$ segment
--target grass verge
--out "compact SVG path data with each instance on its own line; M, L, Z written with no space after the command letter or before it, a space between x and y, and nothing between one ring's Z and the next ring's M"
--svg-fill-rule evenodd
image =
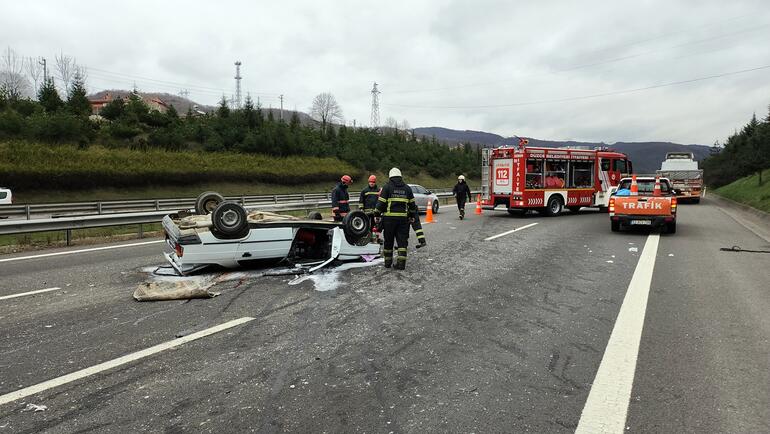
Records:
M724 197L766 212L770 212L770 168L763 171L762 177L763 181L763 185L758 185L758 175L754 175L739 179L730 184L716 189L715 193Z

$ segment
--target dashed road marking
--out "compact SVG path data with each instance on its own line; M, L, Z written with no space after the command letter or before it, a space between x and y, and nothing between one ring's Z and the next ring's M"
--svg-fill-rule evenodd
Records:
M629 285L623 302L581 416L576 433L623 433L631 394L650 287L658 248L660 235L651 233L647 240Z
M126 364L193 341L228 329L256 319L252 317L243 317L189 335L142 350L87 368L28 387L0 396L0 405L12 402L89 376Z
M489 237L485 239L485 241L489 241L518 231L537 225L539 223L533 223L526 225L506 232Z
M68 251L67 251L35 255L9 258L4 259L0 259L0 263L33 259L56 256L68 255L72 254L83 253L106 250L147 245L152 244L165 242L165 240L156 240L152 241L143 242L100 247Z
M32 295L48 292L62 289L59 287L52 287L50 288L36 290L23 293L13 294L4 296L0 296L0 300L3 300L15 298Z

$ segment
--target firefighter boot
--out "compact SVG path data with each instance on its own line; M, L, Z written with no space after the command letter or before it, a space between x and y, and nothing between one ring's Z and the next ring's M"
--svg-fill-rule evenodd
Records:
M405 248L399 248L398 251L397 260L394 269L399 270L405 270L405 266L407 257L407 249Z
M385 268L391 268L393 261L393 250L383 250L384 264Z
M459 212L460 214L459 213L459 217L462 221L464 218L465 212L464 208L461 208Z

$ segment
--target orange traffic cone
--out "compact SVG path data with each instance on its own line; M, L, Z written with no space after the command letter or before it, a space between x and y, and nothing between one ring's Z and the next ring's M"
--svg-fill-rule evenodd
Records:
M638 194L638 188L637 179L636 175L632 175L632 180L630 190L630 195L633 196L637 196Z
M426 215L425 224L432 223L434 222L432 207L432 202L429 198L426 209Z
M661 190L660 177L658 176L656 176L655 181L653 192L653 196L661 196Z
M477 199L475 213L477 215L481 215L482 213L481 203L481 199L480 195L481 194L477 195Z

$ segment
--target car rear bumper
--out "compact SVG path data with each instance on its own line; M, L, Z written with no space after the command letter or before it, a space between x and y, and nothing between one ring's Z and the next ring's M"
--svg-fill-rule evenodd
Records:
M675 221L675 216L647 216L641 215L637 216L619 215L621 216L616 215L611 217L611 221L618 221L621 225L628 226L660 227L661 226Z

